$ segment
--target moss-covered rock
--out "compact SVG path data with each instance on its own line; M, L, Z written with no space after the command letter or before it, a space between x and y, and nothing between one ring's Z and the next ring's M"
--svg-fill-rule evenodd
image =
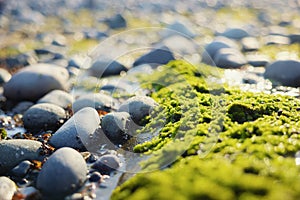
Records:
M174 61L163 67L151 77L141 78L144 86L153 91L152 96L160 105L153 113L148 124L141 132L158 132L151 140L135 146L134 151L151 155L150 159L143 163L144 172L155 171L151 173L140 173L126 182L115 190L112 199L249 199L300 199L300 186L299 167L295 162L295 153L300 150L300 101L292 97L257 93L244 92L234 89L229 89L218 84L211 84L211 73L206 66L192 66L181 61Z

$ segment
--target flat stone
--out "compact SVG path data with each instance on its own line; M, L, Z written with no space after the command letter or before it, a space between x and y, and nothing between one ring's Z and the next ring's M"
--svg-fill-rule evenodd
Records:
M99 116L97 112L94 108L87 107L78 111L53 134L49 141L50 144L56 148L69 147L82 150L86 150L86 145L88 145L90 140L93 140L93 135L95 131L99 126L100 120Z
M105 94L99 93L88 93L90 94L85 94L79 97L79 98L75 100L72 106L74 112L76 112L83 108L88 107L95 108L96 110L109 111L113 108L115 108L116 102L111 96Z
M55 65L49 64L40 63L36 64L24 68L12 76L12 77L4 86L4 96L11 100L20 101L24 100L33 101L37 100L49 92L56 89L65 90L67 87L67 81L69 77L68 71L64 68Z
M224 32L219 35L232 39L239 40L245 37L248 37L249 35L246 31L240 28L232 28L228 29Z
M255 51L259 49L260 47L260 45L258 41L255 37L246 37L241 40L242 48L243 51Z
M44 195L53 199L58 198L64 197L75 192L83 185L86 180L87 168L86 163L80 153L75 150L71 148L66 147L56 150L58 151L54 152L44 164L37 178L36 186L40 191Z
M16 166L21 162L25 160L42 160L43 156L41 155L42 147L42 143L37 141L22 139L14 139L10 140L4 140L0 141L0 173L1 175L6 173Z
M248 63L249 64L255 67L266 66L270 61L269 57L264 55L248 55L247 54L246 59Z
M158 105L152 98L145 96L134 96L136 97L132 97L127 100L122 104L120 106L118 110L120 112L128 112L135 123L139 125L142 125L146 122L143 122L143 119L150 114L154 107Z
M49 103L54 104L63 108L67 108L69 106L73 103L74 99L72 95L64 91L60 90L53 90L44 96L40 99L39 99L37 103Z
M23 117L24 127L34 133L36 133L43 130L45 131L50 130L54 131L58 129L66 117L66 114L64 109L56 105L48 103L40 103L42 104L37 104L31 107L24 113Z
M214 58L215 65L221 68L239 68L244 65L248 63L247 62L243 54L237 50L236 49L228 48L223 48L218 51Z
M280 35L269 35L264 38L265 45L286 45L290 44L290 39L288 37Z
M92 76L100 78L114 75L120 75L121 72L124 71L126 72L128 69L123 65L117 61L115 60L103 57L101 57L94 62L88 70L88 74Z
M12 200L14 195L14 194L17 190L16 184L10 179L6 177L2 176L0 178L0 200Z
M136 66L144 64L148 64L155 67L163 64L167 64L170 61L175 59L173 55L173 54L168 47L167 47L164 46L157 49L157 48L154 49L137 59L133 64L133 66Z
M299 87L300 85L300 63L299 61L289 60L283 60L279 61L276 61L272 63L269 64L266 68L264 75L265 78L269 79L275 83L280 84L284 86Z

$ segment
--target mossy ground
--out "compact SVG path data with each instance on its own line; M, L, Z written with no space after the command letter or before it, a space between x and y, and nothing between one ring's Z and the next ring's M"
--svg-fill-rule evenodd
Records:
M181 61L175 61L162 68L159 72L152 75L144 85L153 91L152 96L160 105L150 118L150 123L140 132L156 132L157 127L162 127L157 135L147 142L138 145L134 148L135 152L150 154L151 158L143 163L143 169L145 173L138 174L117 188L113 194L112 199L240 199L300 199L300 167L295 164L295 153L300 150L300 101L292 97L257 93L243 92L233 89L229 89L218 84L213 85L209 83L208 66L193 66Z

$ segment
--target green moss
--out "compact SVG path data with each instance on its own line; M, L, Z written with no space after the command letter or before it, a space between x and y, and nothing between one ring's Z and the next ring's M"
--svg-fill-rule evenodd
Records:
M0 128L0 140L5 139L7 136L7 132L4 128Z
M299 59L300 55L300 45L296 43L295 44L287 45L264 45L264 46L260 48L258 52L261 54L269 56L271 59L272 60L276 60L277 57L279 53L283 52L287 52L290 55L296 55Z
M300 199L300 179L299 175L300 169L295 163L294 154L300 150L300 101L292 97L257 93L244 92L237 90L232 90L217 84L213 85L209 83L209 76L206 70L202 70L207 66L192 66L181 61L175 61L167 65L159 72L148 78L141 78L147 88L153 91L152 96L160 105L153 113L148 124L142 131L157 133L151 140L135 146L134 152L152 155L149 159L142 163L143 173L138 174L115 190L112 199L223 199Z

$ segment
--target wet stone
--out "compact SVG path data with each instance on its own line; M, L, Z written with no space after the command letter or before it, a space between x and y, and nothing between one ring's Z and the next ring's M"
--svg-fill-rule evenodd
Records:
M45 163L42 168L38 176L36 186L40 191L44 195L48 197L55 198L59 198L64 197L77 191L84 183L86 179L87 167L85 161L79 152L71 148L66 147L60 149L53 153Z
M66 117L66 114L64 109L56 105L48 103L40 103L42 104L37 104L31 107L25 112L23 117L24 127L29 130L35 133L37 133L43 130L45 131L50 130L54 131L58 129L59 128Z
M120 162L119 158L115 155L112 155L108 154L109 155L104 155L99 158L92 166L93 169L95 169L102 174L106 175L110 175L113 171L117 170L120 166Z

